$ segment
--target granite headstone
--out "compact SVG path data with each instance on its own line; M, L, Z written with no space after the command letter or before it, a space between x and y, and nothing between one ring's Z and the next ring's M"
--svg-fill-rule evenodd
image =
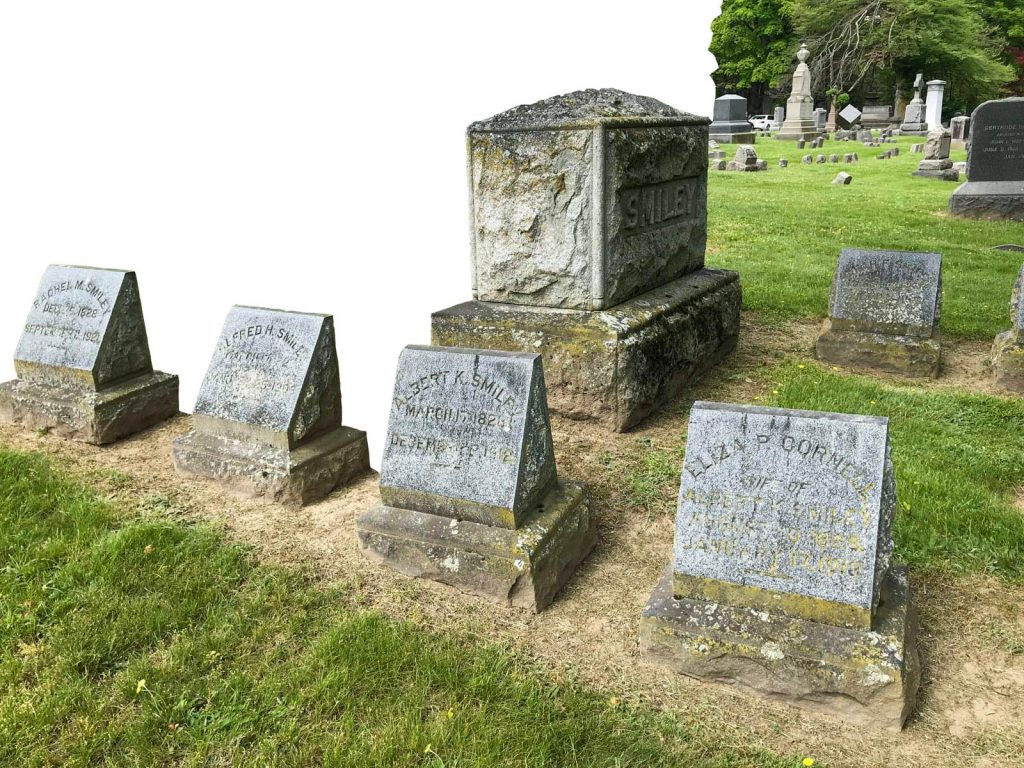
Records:
M967 182L956 189L950 200L950 212L954 215L979 219L1000 219L1024 221L1024 98L1011 98L986 102L976 109L971 118L971 140L968 158Z
M709 128L709 138L720 143L739 144L753 144L756 139L756 133L754 128L747 118L747 101L744 97L736 95L725 95L715 100L713 110L713 120Z

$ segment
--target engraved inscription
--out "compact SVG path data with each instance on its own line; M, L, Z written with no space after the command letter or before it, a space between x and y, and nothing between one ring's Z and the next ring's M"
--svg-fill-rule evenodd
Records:
M981 153L985 155L994 155L1005 161L1015 161L1024 160L1024 125L1017 123L985 124L976 132L975 140Z
M671 225L694 215L694 206L697 187L695 178L683 178L621 190L619 197L624 230L629 234Z

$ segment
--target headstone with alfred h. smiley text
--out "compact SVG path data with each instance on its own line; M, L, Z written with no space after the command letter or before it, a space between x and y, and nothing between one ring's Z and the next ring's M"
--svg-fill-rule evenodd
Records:
M381 474L381 498L385 505L467 520L505 528L518 528L555 481L556 472L540 355L535 354L411 346L402 351L397 371Z
M673 574L675 596L765 609L826 624L868 628L892 555L891 524L895 506L895 488L888 436L888 421L883 418L698 402L691 413L676 525Z

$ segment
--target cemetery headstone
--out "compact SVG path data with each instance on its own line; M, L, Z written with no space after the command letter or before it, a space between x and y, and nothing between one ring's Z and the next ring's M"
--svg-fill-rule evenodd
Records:
M985 102L975 110L971 119L971 139L967 164L967 182L956 189L951 198L949 209L952 215L978 219L997 219L1024 221L1024 97Z
M819 132L826 132L827 111L822 108L816 108L813 112L815 124Z
M838 116L848 125L852 127L860 118L862 114L860 110L855 107L851 104L847 104L840 112Z
M779 161L779 166L780 168L784 168L788 167L788 160L785 158L780 158Z
M923 75L919 73L914 84L914 95L912 101L907 107L900 129L901 135L926 135L928 127L925 115L925 103L921 96L921 92L924 87Z
M737 148L733 161L728 164L728 170L732 171L751 172L755 172L761 170L758 164L758 158L755 149L751 146L741 146Z
M711 169L717 171L723 171L727 170L728 166L728 162L724 159L717 159L712 161L711 162Z
M733 144L753 144L756 139L756 133L754 127L747 119L747 101L744 97L736 95L725 95L714 100L713 121L709 127L709 138L720 143Z
M830 293L829 312L818 338L816 348L819 359L838 364L868 367L909 376L938 377L941 359L941 349L938 333L941 305L941 254L844 249L840 255Z
M840 172L835 178L832 182L833 185L849 185L852 183L853 177L849 174L845 172Z
M16 379L0 385L0 419L29 429L50 431L63 436L94 444L107 444L168 419L178 413L178 377L153 370L136 274L130 271L53 264L45 270L15 352Z
M839 161L839 155L837 154L832 154L829 158L829 162L832 163L838 163Z
M679 495L672 562L643 611L640 629L640 653L691 677L730 684L753 694L842 717L862 726L899 730L913 707L921 675L907 569L893 563L892 527L897 500L887 418L698 402L691 409Z
M947 82L940 80L935 80L927 82L927 97L925 105L925 119L929 130L942 127L942 119L941 119L944 96L944 89Z
M438 345L541 353L545 360L551 410L620 430L629 429L725 357L735 345L739 329L740 284L737 273L704 268L707 228L707 119L683 113L656 100L611 89L578 91L510 110L469 126L467 139L473 300L432 314L432 341Z
M818 135L819 129L815 120L812 91L811 72L806 62L810 54L808 48L802 44L797 54L798 63L793 76L791 94L787 101L785 121L775 138L779 140L809 140Z
M874 105L872 106L865 106L861 118L861 124L868 129L879 129L888 131L892 117L892 105Z
M294 507L314 502L369 468L366 433L342 425L342 401L333 320L330 315L292 312L236 305L229 311L195 404L192 431L174 440L172 454L178 471L207 478L245 496L265 497Z
M433 579L505 603L541 610L550 602L596 543L596 520L585 486L558 479L547 408L541 355L450 348L409 346L399 358L380 479L381 503L357 520L359 547L370 558L411 576Z
M1022 266L1013 289L1010 304L1011 329L998 335L995 340L993 351L993 368L997 385L1012 391L1024 393L1024 266Z
M826 156L823 154L819 154L816 158L816 163L821 164L825 164L826 162Z
M951 127L951 135L952 141L964 143L968 140L970 131L970 117L966 116L959 116L952 118L950 123Z
M927 140L924 147L924 158L919 164L918 168L913 174L914 176L949 181L955 181L959 180L959 174L953 167L953 162L949 159L951 140L949 131L939 127L929 131Z
M814 158L812 155L808 154L803 156L802 161L805 164L813 164L814 162Z
M785 118L785 107L777 106L774 110L774 114L773 118L777 126L781 127L784 122Z
M799 149L804 149L806 146L806 140L802 139L798 139L796 143L796 147Z

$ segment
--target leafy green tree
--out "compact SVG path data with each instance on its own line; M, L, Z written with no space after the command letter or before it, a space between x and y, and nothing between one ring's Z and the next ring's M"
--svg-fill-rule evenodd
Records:
M990 27L993 34L1005 39L1003 60L1015 69L1018 80L1009 88L1015 95L1024 95L1024 0L977 0L977 9L981 16Z
M723 0L721 14L712 24L712 41L710 49L718 61L718 70L713 74L719 93L740 92L747 97L753 112L768 108L765 102L770 89L776 88L788 78L796 49L788 0Z
M1001 60L1004 42L980 14L975 0L796 0L792 5L795 29L807 40L812 52L812 70L821 86L852 92L886 72L894 82L910 83L919 71L928 79L944 79L948 84L945 106L948 113L967 110L981 101L997 96L1015 77L1013 69Z

